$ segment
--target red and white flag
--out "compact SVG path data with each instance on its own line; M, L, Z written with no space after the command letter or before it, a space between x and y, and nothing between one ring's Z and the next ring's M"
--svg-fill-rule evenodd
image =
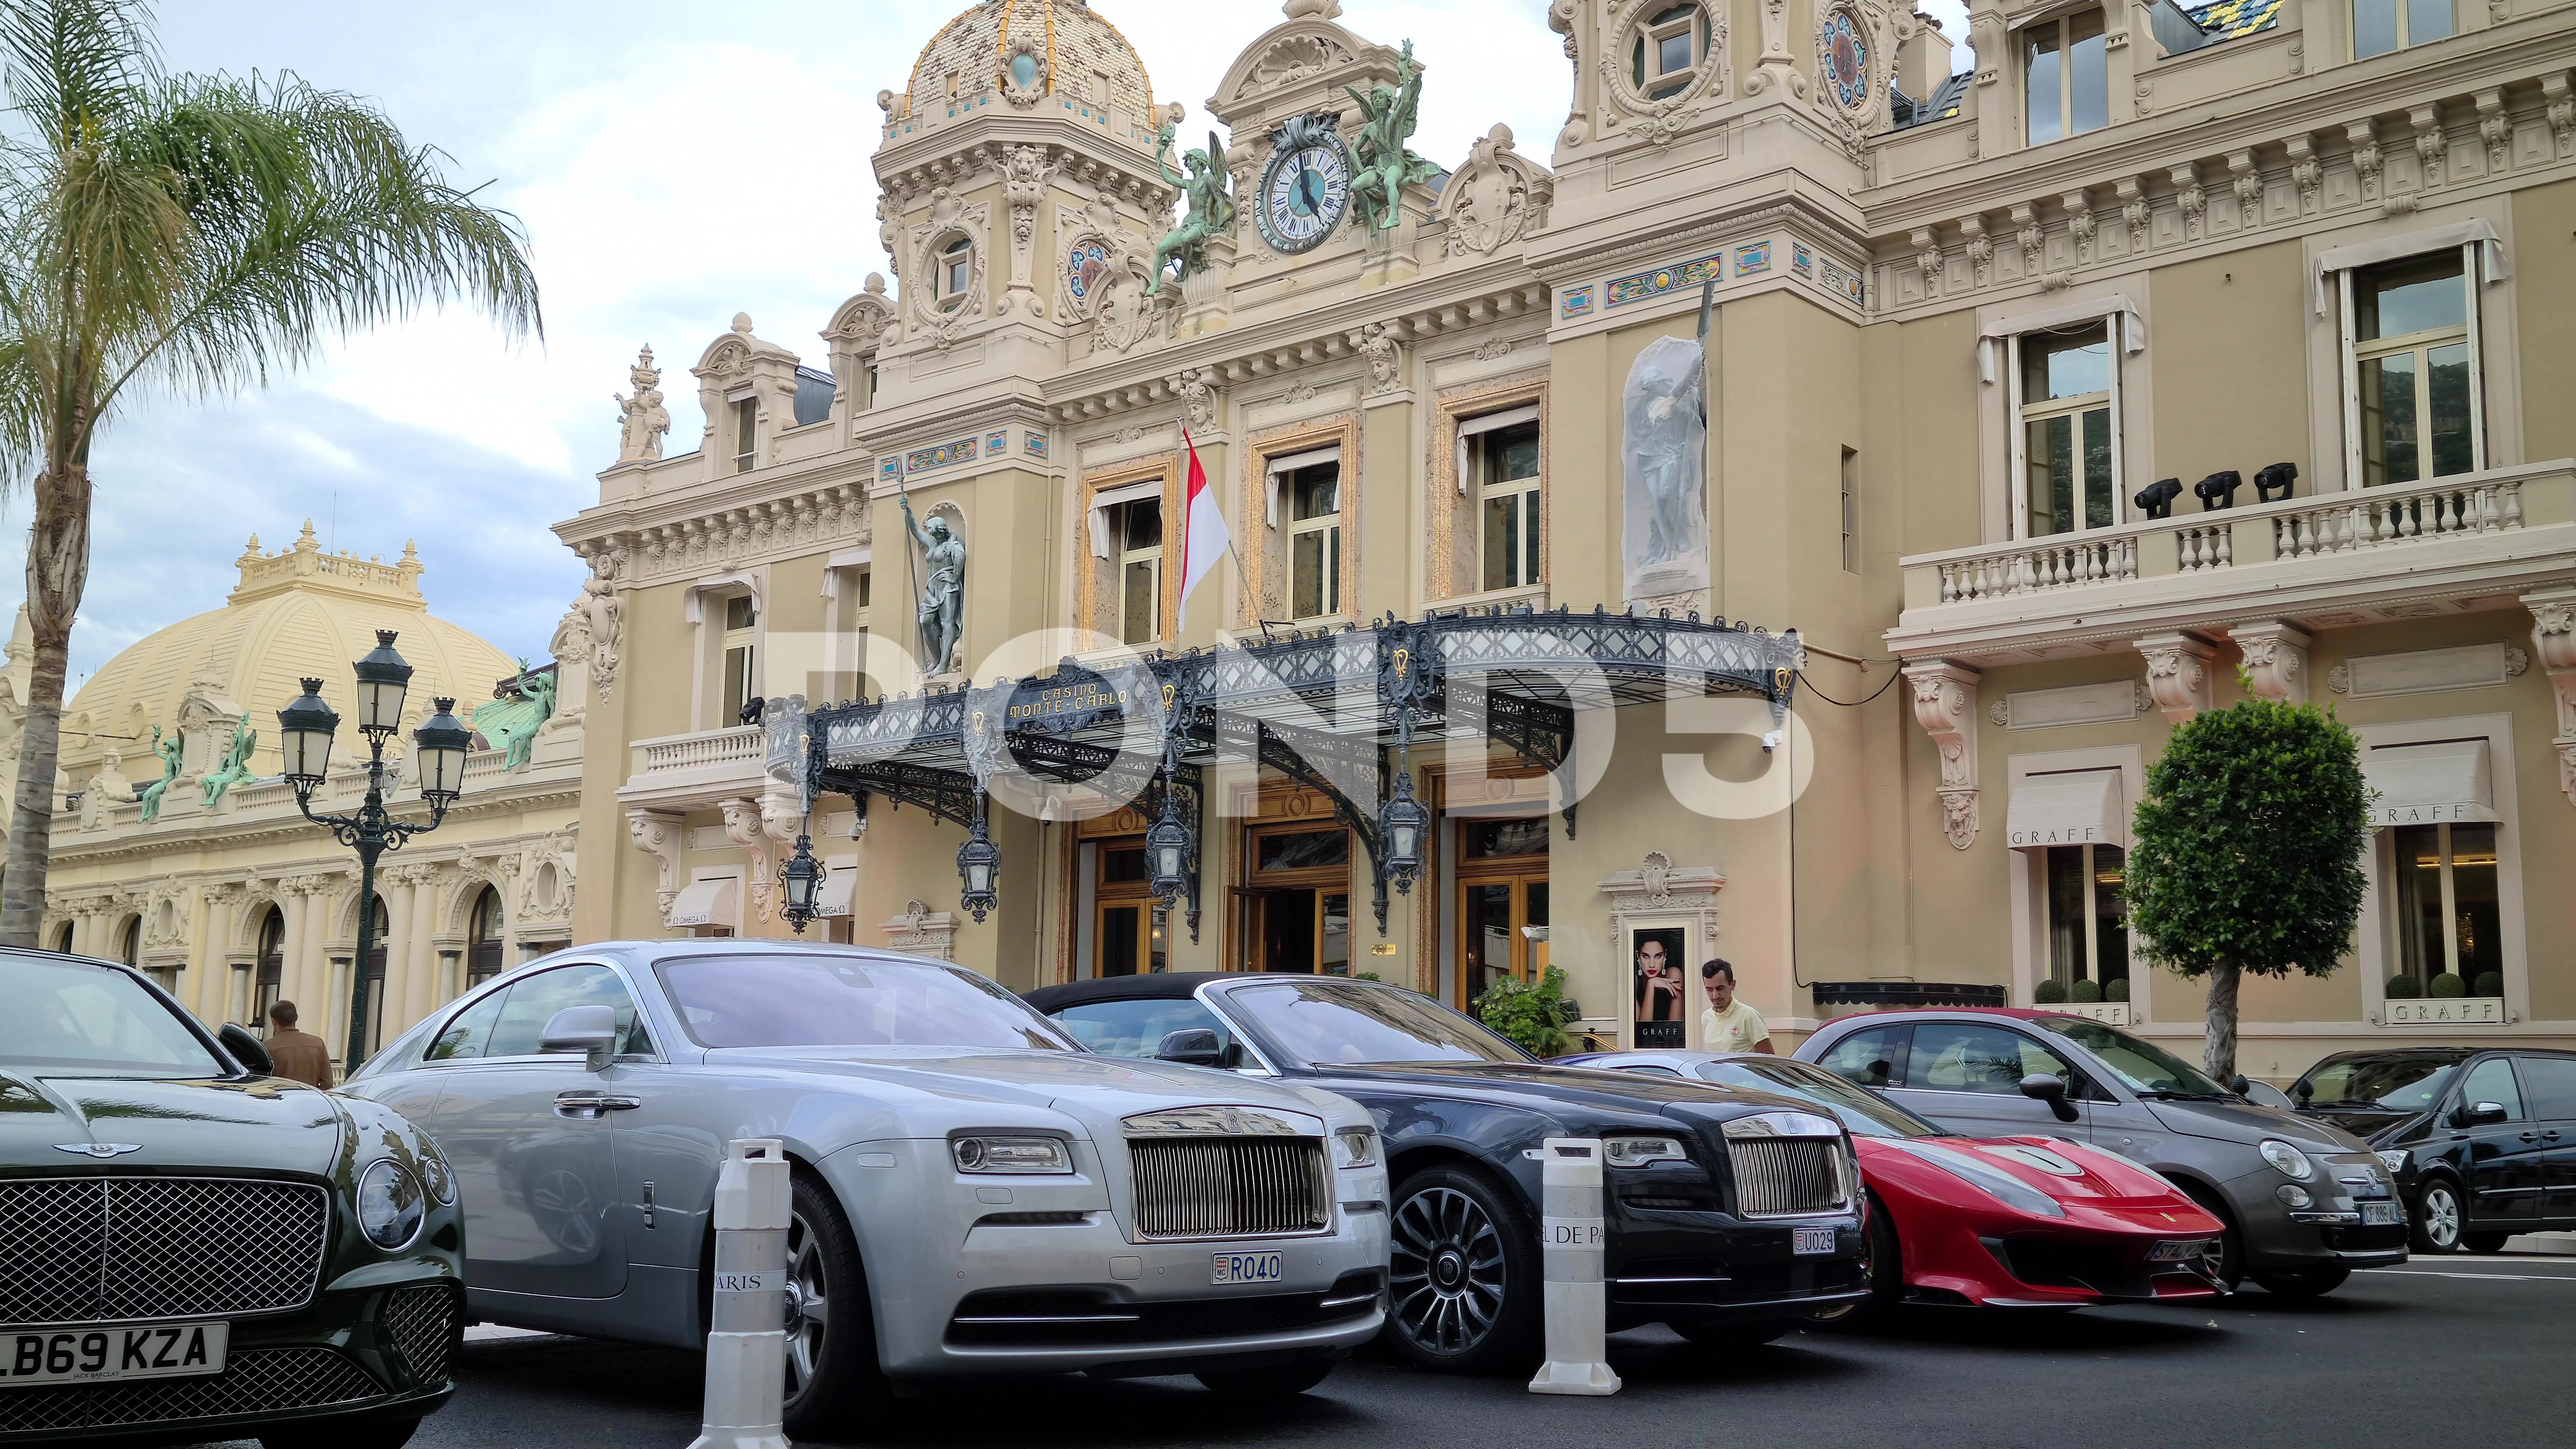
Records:
M1217 492L1211 487L1193 443L1184 429L1184 442L1188 449L1182 565L1178 626L1185 631L1190 596L1203 577L1211 573L1231 546L1231 534L1219 508Z

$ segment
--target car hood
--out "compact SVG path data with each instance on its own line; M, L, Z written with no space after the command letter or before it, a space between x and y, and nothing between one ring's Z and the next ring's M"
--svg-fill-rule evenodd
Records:
M282 1078L163 1080L39 1076L0 1072L0 1170L41 1171L105 1162L120 1168L223 1167L331 1176L342 1151L347 1119L332 1095ZM107 1152L111 1144L132 1150Z
M2402 1135L2426 1114L2412 1111L2372 1109L2311 1109L2298 1113L2304 1118L2332 1126L2366 1142L2384 1141Z
M722 1049L708 1052L709 1065L756 1066L846 1081L855 1089L871 1088L967 1108L982 1104L1057 1111L1076 1118L1097 1136L1117 1137L1121 1117L1163 1108L1199 1105L1245 1106L1346 1121L1357 1118L1357 1109L1330 1096L1214 1069L1066 1051L962 1051L951 1049L800 1048L796 1049Z
M2191 1201L2160 1176L2106 1152L2062 1139L2033 1136L1990 1139L1951 1137L1922 1139L1968 1156L2062 1203L2128 1209L2160 1209L2190 1215L2188 1225L2196 1228L2202 1223ZM1855 1137L1864 1173L1893 1156L1905 1155L1905 1149L1889 1138Z
M2144 1104L2164 1127L2179 1134L2220 1141L2251 1144L2269 1136L2336 1153L2366 1150L2358 1138L2329 1122L2289 1112L2237 1102L2150 1100Z

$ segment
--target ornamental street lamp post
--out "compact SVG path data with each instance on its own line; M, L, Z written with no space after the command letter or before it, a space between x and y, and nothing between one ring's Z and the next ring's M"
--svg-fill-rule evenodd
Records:
M824 870L812 853L809 835L800 831L792 855L779 866L778 877L784 902L784 915L799 937L820 912L817 896Z
M319 697L320 678L301 679L304 694L278 713L285 775L306 818L329 829L341 843L356 849L362 869L356 956L352 968L349 1031L344 1054L344 1073L354 1073L364 1060L368 1002L368 965L374 949L374 879L378 857L416 835L436 829L461 793L463 772L472 734L453 714L453 698L434 699L435 713L414 732L422 798L432 806L428 822L394 820L385 803L384 743L398 730L412 669L395 650L396 631L378 630L377 648L355 663L359 727L370 748L368 789L359 810L351 815L315 814L309 805L313 792L324 783L339 716Z

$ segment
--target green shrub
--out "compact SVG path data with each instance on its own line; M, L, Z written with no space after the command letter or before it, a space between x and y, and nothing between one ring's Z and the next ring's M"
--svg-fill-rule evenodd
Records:
M2467 983L2456 973L2445 972L2434 977L2430 984L2429 995L2436 999L2457 999L2467 996Z
M2501 972L2490 970L2478 974L2473 983L2471 995L2482 998L2501 997L2503 985Z
M2105 999L2112 1002L2124 1003L2130 1001L2130 987L2128 979L2124 977L2111 980L2104 989Z
M2063 1003L2067 998L2066 986L2053 978L2040 980L2033 990L2033 1000L2035 1004L2052 1004Z
M1574 1048L1564 1027L1580 1015L1565 998L1565 974L1561 967L1550 965L1537 983L1523 982L1506 976L1473 1001L1477 1019L1535 1056L1545 1058L1567 1054Z
M2099 982L2088 977L2072 982L2069 994L2073 1002L2085 1004L2099 1003L2103 998L2103 989Z
M2388 999L2420 999L2423 994L2422 984L2411 973L2394 976L2387 982L2385 994Z

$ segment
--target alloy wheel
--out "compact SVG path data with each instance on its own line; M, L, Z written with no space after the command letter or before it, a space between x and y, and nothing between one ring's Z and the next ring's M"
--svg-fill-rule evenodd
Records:
M786 1336L784 1399L794 1402L814 1380L822 1356L829 1315L822 1241L801 1212L793 1214L788 1232L783 1317Z
M1505 1298L1505 1260L1502 1240L1485 1208L1466 1193L1440 1185L1412 1195L1399 1208L1392 1227L1391 1278L1398 1330L1422 1350L1443 1355L1459 1355L1480 1345L1500 1322Z
M2425 1186L2421 1201L2421 1230L2426 1240L2437 1252L2455 1252L2460 1243L2462 1226L2460 1202L2447 1183L2435 1182Z

